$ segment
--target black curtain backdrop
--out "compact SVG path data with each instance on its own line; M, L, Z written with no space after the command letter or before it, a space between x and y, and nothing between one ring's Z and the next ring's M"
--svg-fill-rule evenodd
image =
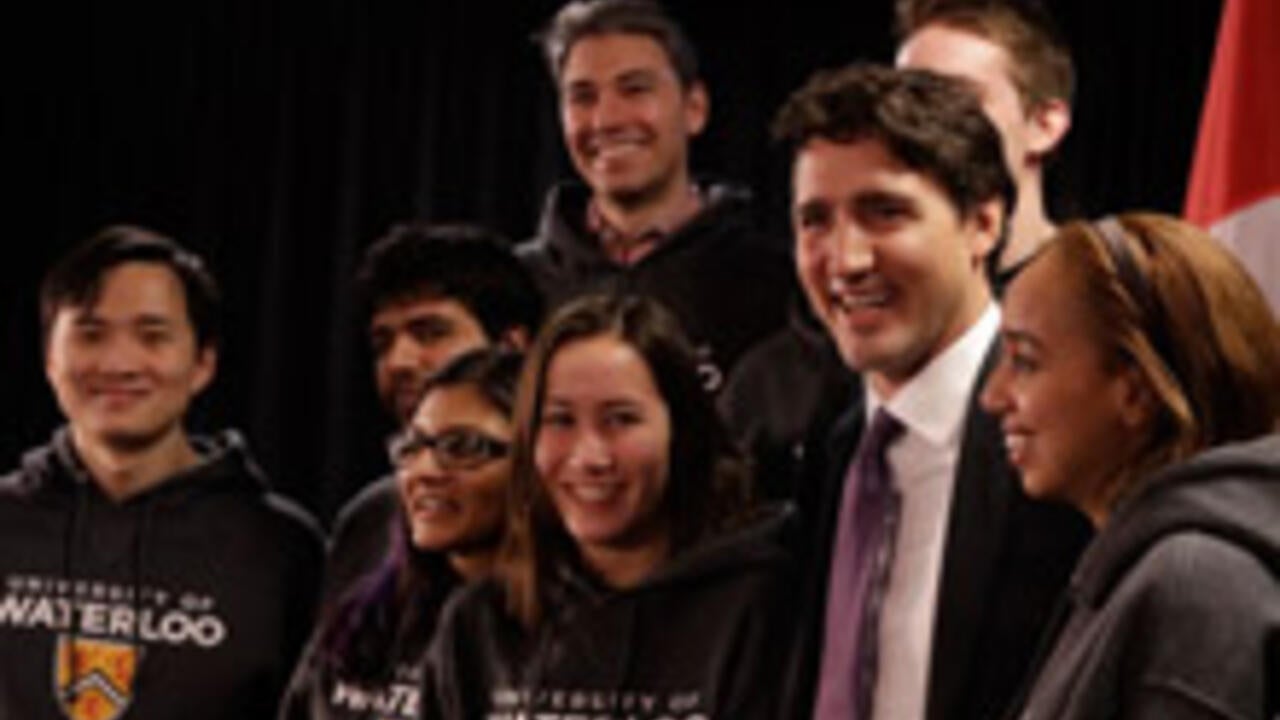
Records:
M173 235L207 256L223 283L228 309L219 377L190 418L193 430L240 427L279 488L327 518L358 487L384 470L380 438L389 429L375 401L361 321L352 298L351 277L362 250L392 222L413 217L484 222L518 239L531 233L545 187L570 171L560 142L554 93L530 36L560 4L549 0L310 0L185 0L163 4L120 0L45 4L9 18L2 143L6 235L0 248L0 467L13 467L24 448L43 442L61 420L43 378L35 296L39 278L55 257L106 223L135 222ZM1140 208L1179 211L1222 0L1049 1L1074 49L1080 73L1075 125L1050 181L1058 216ZM744 180L755 188L761 221L786 242L787 167L767 138L768 121L784 97L817 68L892 57L891 0L783 3L688 2L670 3L699 46L712 95L712 124L693 152L698 172Z

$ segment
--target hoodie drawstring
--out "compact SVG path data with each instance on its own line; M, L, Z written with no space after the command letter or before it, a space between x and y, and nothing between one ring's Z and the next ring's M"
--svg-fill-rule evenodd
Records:
M75 581L75 551L83 535L82 528L88 513L88 503L89 499L85 481L77 477L73 482L75 498L71 506L64 529L61 564L61 577L71 587L74 595ZM79 625L74 621L74 613L70 628L66 656L68 682L62 691L64 701L72 705L78 693L79 675L79 646L80 642Z
M133 613L130 641L130 650L134 657L134 670L132 680L132 692L136 694L140 667L143 657L144 649L141 638L140 627L142 623L142 601L146 539L150 534L154 516L155 498L151 496L143 498L138 526L133 537L131 572L131 590L130 594Z

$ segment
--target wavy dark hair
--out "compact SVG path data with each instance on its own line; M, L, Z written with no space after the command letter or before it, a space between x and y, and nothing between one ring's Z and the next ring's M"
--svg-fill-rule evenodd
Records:
M546 492L534 460L550 363L559 351L571 343L603 336L614 337L634 348L648 366L671 419L671 437L669 477L660 511L667 514L673 556L742 519L750 505L749 477L744 460L729 435L699 377L695 353L675 317L655 300L635 295L598 295L583 297L561 308L548 322L533 345L521 377L516 405L513 479L509 487L506 536L499 554L496 574L506 593L509 612L528 629L540 623L544 609L545 580L562 564L578 565L578 552Z
M494 341L513 328L523 328L533 335L541 321L544 302L533 278L511 250L511 243L503 236L482 226L466 224L441 224L413 221L394 225L367 249L356 277L358 292L366 317L390 305L425 298L454 300L463 305L482 327L489 338Z
M392 669L390 660L398 655L397 648L424 648L434 631L440 610L451 591L462 581L450 566L445 553L421 551L413 546L404 514L398 512L390 551L379 567L362 578L341 599L321 622L316 658L324 671L356 680L372 681L386 678ZM496 409L509 417L513 411L515 388L522 360L521 354L492 347L465 353L447 364L426 383L423 399L436 389L472 386Z
M1005 161L1001 137L983 110L969 83L924 70L889 68L860 62L840 69L819 71L793 93L777 113L772 130L775 141L789 149L794 159L813 138L849 144L866 140L879 141L892 156L912 170L928 176L938 184L961 218L970 218L982 204L998 199L1002 204L1002 220L1006 221L1016 202L1016 187ZM1007 237L1007 222L1003 222L996 246L986 256L988 276L993 277Z

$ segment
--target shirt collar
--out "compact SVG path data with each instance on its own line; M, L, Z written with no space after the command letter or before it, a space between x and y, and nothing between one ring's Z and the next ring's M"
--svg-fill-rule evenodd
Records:
M612 224L600 210L594 197L588 202L586 210L586 229L599 240L602 250L613 262L624 266L634 264L658 247L695 216L705 205L705 200L697 183L690 185L690 192L695 201L692 212L688 213L682 212L674 216L659 218L652 226L635 233L627 234Z
M896 392L893 398L887 403L877 396L868 382L865 387L868 418L882 405L909 430L922 436L931 444L942 447L955 444L968 411L969 401L982 364L988 350L997 335L1000 319L1000 312L995 302L990 302L979 318L952 344L932 360Z

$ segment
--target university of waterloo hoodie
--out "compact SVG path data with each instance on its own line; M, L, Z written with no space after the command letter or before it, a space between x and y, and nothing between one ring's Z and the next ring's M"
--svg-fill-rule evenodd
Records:
M790 518L779 517L745 530L715 539L680 554L639 586L621 591L604 589L580 573L565 569L547 592L547 618L530 634L506 613L502 590L492 582L479 583L454 594L428 653L424 682L422 717L455 720L573 720L751 720L777 717L777 685L783 653L779 651L790 627L785 605L792 568L776 537Z
M1063 627L1031 687L1029 701L1011 709L1008 718L1067 720L1122 718L1273 720L1280 717L1280 436L1272 435L1255 441L1216 448L1158 474L1138 495L1121 505L1084 553L1070 583Z
M321 569L323 545L315 523L300 509L267 491L263 477L235 432L192 442L203 459L198 465L120 503L103 494L78 460L65 428L56 432L50 445L26 453L20 468L0 479L0 713L5 720L131 720L214 720L270 718L311 623Z

